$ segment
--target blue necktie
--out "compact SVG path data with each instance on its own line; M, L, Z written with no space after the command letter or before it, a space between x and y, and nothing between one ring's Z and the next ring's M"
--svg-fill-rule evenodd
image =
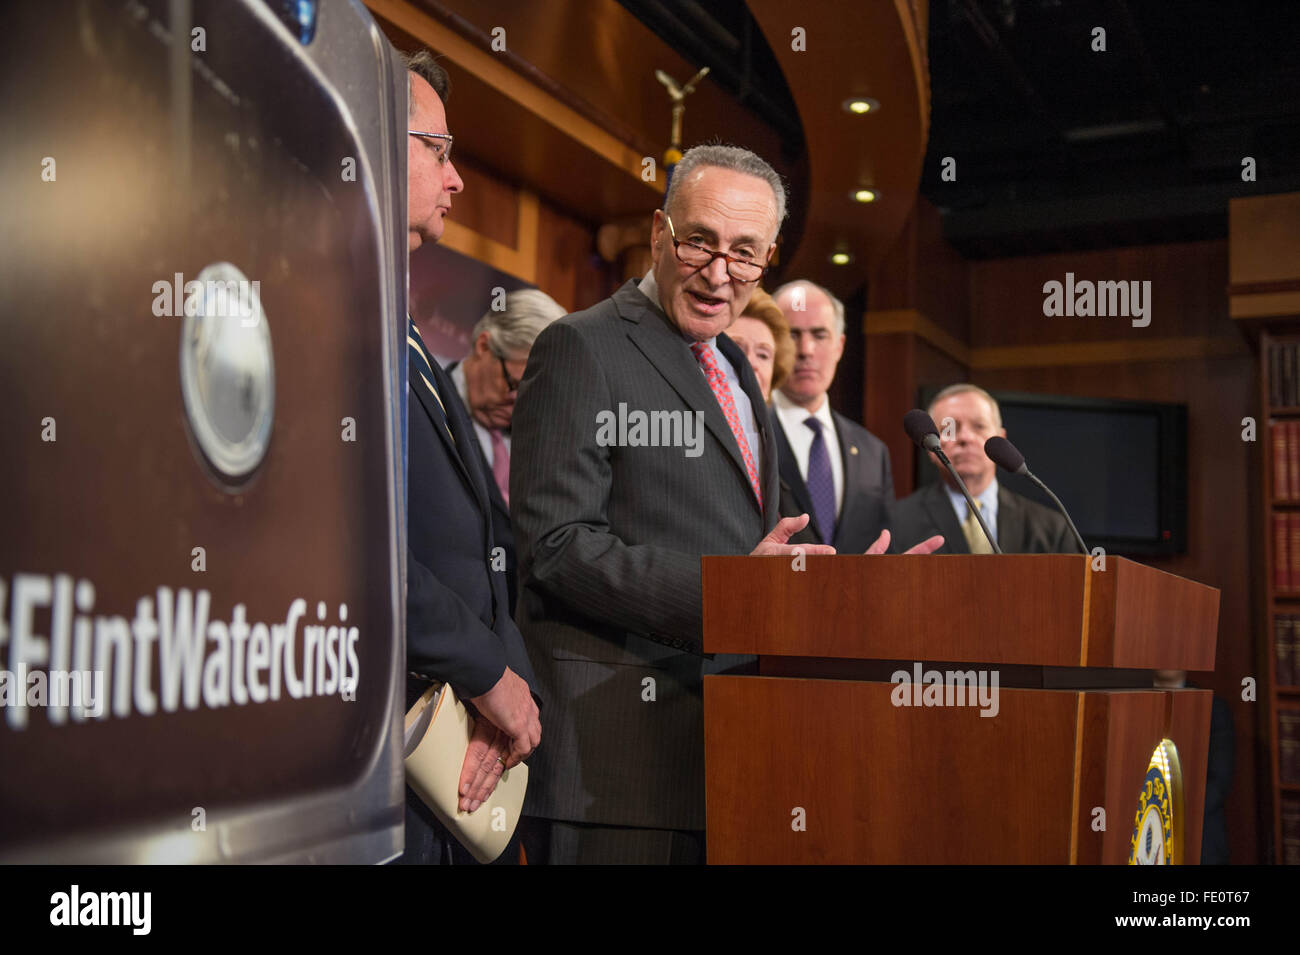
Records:
M415 357L417 368L420 372L420 378L434 398L437 405L440 410L443 424L455 444L455 440L450 429L445 406L436 386L432 380L436 377L432 371L431 362L424 348L421 336L413 321L408 315L408 334L407 339L409 352Z
M807 478L806 482L813 507L813 516L821 533L823 543L830 544L834 541L836 520L835 492L830 460L822 430L822 421L810 416L803 423L813 431L814 436L810 451Z

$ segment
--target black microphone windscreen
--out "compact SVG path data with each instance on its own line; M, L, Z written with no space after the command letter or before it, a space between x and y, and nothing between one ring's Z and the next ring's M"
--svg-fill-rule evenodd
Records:
M938 430L929 414L922 409L914 409L904 414L903 425L906 433L915 444L924 447L924 438L928 435L938 435Z
M1024 457L1012 443L1004 437L995 435L989 438L984 445L985 454L998 466L1011 473L1018 473L1025 467L1026 463Z

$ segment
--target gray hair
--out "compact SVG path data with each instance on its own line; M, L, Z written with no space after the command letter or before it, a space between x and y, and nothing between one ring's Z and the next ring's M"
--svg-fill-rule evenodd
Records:
M776 204L778 232L786 216L786 191L780 176L768 163L756 154L744 148L729 145L710 144L695 146L687 150L673 169L671 181L666 192L663 209L670 214L675 206L683 183L697 170L704 167L716 167L756 177L766 182L773 191Z
M505 309L501 311L488 310L473 328L472 340L477 340L485 331L493 348L501 356L512 360L529 351L540 332L553 321L566 315L568 311L539 289L525 289L508 293L505 297Z
M782 294L798 287L810 288L819 292L828 299L832 307L834 318L836 335L844 335L846 330L845 313L845 308L842 302L826 288L808 280L799 279L788 282L780 286L772 295L773 299L779 299Z
M942 401L959 394L973 393L985 399L992 409L993 425L996 429L1002 429L1002 419L998 402L991 394L979 386L969 383L957 383L944 388L931 399L927 411L932 411L935 406Z
M413 78L418 75L427 81L445 105L450 97L450 79L448 74L437 62L433 55L426 49L422 49L412 54L398 53L400 59L408 73L408 118L413 114L414 100Z

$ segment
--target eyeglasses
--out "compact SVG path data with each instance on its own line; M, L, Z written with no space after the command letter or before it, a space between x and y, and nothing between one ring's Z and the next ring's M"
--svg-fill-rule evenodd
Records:
M444 165L450 161L450 157L454 138L451 134L445 134L408 130L409 135L429 140L440 140L446 142L438 152L438 159L440 163Z
M753 260L714 250L694 242L678 240L670 217L665 214L676 256L684 264L697 268L709 267L715 259L720 257L725 260L728 273L733 280L744 283L756 282L768 271L768 267Z
M493 353L498 360L509 392L518 392L521 383L520 380L513 377L507 368L505 358L498 352L493 349Z

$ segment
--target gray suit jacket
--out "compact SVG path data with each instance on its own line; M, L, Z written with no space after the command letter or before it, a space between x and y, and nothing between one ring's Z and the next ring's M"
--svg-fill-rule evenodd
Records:
M758 416L764 508L760 511L733 434L687 342L658 308L629 281L612 298L549 325L534 343L514 414L510 509L519 556L519 621L547 706L542 742L531 762L526 812L546 818L623 826L703 830L703 771L701 555L749 553L778 520L778 457L758 383L742 352L723 334L717 344L736 370ZM702 454L689 458L682 447L604 446L597 440L599 414L638 411L703 412Z
M809 525L791 539L791 543L831 543L840 554L862 554L888 525L889 509L895 504L889 451L884 443L866 429L837 412L832 412L842 459L844 485L840 514L836 523L834 540L828 541L816 521L809 492L778 416L774 410L769 413L777 436L781 484L781 517L791 517L806 513L810 515Z
M1078 548L1064 518L1054 511L1008 490L999 483L998 498L997 540L1003 553L1079 553ZM896 503L890 523L891 536L890 553L900 553L935 534L942 534L946 542L935 554L968 554L969 550L952 504L941 482L935 481Z

